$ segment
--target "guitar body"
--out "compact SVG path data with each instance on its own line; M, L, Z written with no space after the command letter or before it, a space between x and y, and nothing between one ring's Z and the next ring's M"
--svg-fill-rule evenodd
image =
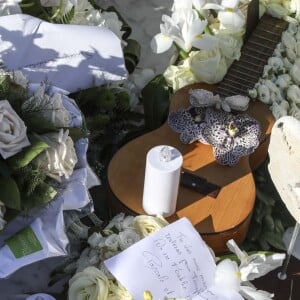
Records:
M257 101L251 101L246 113L259 121L261 126L260 146L248 157L244 157L233 167L223 166L217 163L213 155L212 146L196 142L187 145L180 142L179 134L172 131L166 123L159 128L132 141L121 148L111 160L108 170L108 181L112 193L111 202L111 207L113 214L121 211L133 214L145 214L142 207L142 203L146 156L147 152L153 147L160 145L169 145L178 149L183 154L183 169L206 179L211 183L216 184L222 188L216 198L198 193L190 189L180 186L178 196L176 213L167 219L171 222L182 217L187 217L212 249L219 254L227 251L226 242L230 239L234 239L238 245L242 243L246 236L255 202L255 185L252 173L267 157L269 138L274 121L272 114L267 106ZM246 95L258 80L263 71L264 67L280 39L282 33L289 24L285 21L264 15L260 20L243 47L240 59L234 62L223 80L216 86L204 84L196 84L185 87L177 91L171 99L170 112L189 106L189 90L199 88L210 90L224 97L234 95Z
M190 144L184 144L180 142L178 133L172 131L166 123L157 129L133 140L122 147L113 157L108 167L108 181L112 193L111 202L112 213L123 212L134 214L145 214L142 205L144 178L147 152L153 147L159 145L169 145L178 149L183 154L183 170L196 174L221 187L220 191L217 197L206 196L180 185L178 196L176 213L167 219L171 222L183 217L187 217L198 231L209 246L218 254L227 251L226 242L232 237L238 244L242 243L246 236L255 202L255 185L252 170L265 160L267 155L268 140L274 120L272 114L266 106L259 102L252 102L247 112L251 116L260 121L262 134L260 138L261 146L249 157L243 157L235 167L223 166L217 163L213 155L212 147L198 142ZM175 111L189 106L189 89L201 88L214 90L215 86L200 84L195 84L179 90L172 97L169 111Z

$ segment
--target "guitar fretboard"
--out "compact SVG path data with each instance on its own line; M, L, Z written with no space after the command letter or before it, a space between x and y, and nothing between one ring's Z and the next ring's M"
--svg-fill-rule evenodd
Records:
M264 66L266 65L268 60L272 55L276 45L280 42L282 33L288 28L288 22L264 14L246 42L242 48L240 59L232 64L223 80L219 83L215 92L225 97L239 94L247 96L249 89L252 89L263 73Z

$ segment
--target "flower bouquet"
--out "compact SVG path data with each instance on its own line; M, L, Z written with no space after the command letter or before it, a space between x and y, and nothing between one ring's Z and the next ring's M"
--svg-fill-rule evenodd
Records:
M19 72L1 74L0 79L0 109L1 122L0 129L0 153L1 215L0 252L5 248L4 243L8 244L10 239L33 222L36 218L47 215L47 211L53 209L60 203L57 213L66 210L81 210L91 202L88 192L88 188L99 183L95 178L87 163L86 154L88 144L87 133L82 115L75 102L64 94L58 88L47 86L44 82L39 85L29 85L25 77ZM63 220L60 226L56 228L62 233L64 229ZM45 232L53 230L44 228ZM52 215L53 221L56 215Z

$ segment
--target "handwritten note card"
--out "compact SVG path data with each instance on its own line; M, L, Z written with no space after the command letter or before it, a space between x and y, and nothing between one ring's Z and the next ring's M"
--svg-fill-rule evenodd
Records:
M206 291L213 284L216 265L210 252L205 243L188 219L182 218L157 232L143 239L119 254L105 261L105 264L111 272L131 294L134 299L142 299L143 291L150 290L155 300L162 299L165 297L185 297L189 299Z

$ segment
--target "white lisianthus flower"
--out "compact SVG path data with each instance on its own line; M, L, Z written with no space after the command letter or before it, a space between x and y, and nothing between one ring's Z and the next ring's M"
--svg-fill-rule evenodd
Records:
M4 216L6 212L6 208L3 202L0 199L0 232L3 229L6 223L5 219L4 221Z
M52 97L46 94L46 84L41 84L32 97L31 97L22 104L22 110L24 111L33 112L38 111L41 116L42 116L49 122L56 127L60 128L61 127L69 127L71 118L68 110L64 107L61 93L55 93Z
M153 37L151 41L151 46L152 50L156 53L162 53L168 50L172 46L173 42L180 48L186 52L188 52L194 47L207 50L212 48L217 45L217 39L211 35L205 34L204 30L207 25L207 20L201 20L198 15L197 11L193 9L188 10L184 9L185 10L174 11L171 17L164 15L162 16L162 20L164 23L160 25L161 32Z
M191 70L189 62L189 59L185 59L184 61L177 66L173 65L171 65L165 70L164 74L163 74L166 80L168 85L172 87L174 92L181 88L185 86L196 82L197 80L194 73Z
M61 128L59 132L44 134L39 136L41 140L42 140L50 146L36 158L35 161L38 164L44 169L48 176L60 182L63 175L67 180L72 174L75 166L78 160L74 146L73 140L68 136L69 132L67 129L65 132Z
M227 73L227 66L225 58L221 54L220 50L217 48L213 48L215 49L204 51L205 50L199 51L192 51L189 56L189 60L190 68L198 82L203 82L213 84L220 82Z
M119 233L119 242L121 250L125 250L126 249L132 245L137 242L141 239L140 235L135 232L134 230L128 229Z
M13 109L10 104L7 100L1 100L0 103L0 155L5 159L14 155L19 152L25 147L29 146L30 144L26 133L27 129L23 121Z
M287 99L290 101L295 103L300 104L300 90L299 86L298 86L294 84L292 85L290 85L287 89Z
M241 10L238 7L240 0L222 0L220 4L212 3L208 3L203 6L203 9L211 9L216 10L218 11L218 15L217 17L220 22L220 27L223 28L227 28L235 30L238 29L243 28L245 24L245 17Z
M116 234L112 234L108 236L105 240L104 244L107 248L109 251L113 251L114 252L118 250L119 249L120 241L119 235Z
M142 237L146 237L152 233L156 232L169 224L162 216L157 216L157 217L145 215L136 216L134 222L136 230L139 232Z
M240 261L239 269L241 276L240 276L242 281L250 281L265 275L271 271L281 266L285 257L285 253L278 253L272 254L267 256L267 255L261 253L257 253L249 255L244 251L241 250L235 242L235 241L231 239L226 243L229 250L235 254L236 254Z
M108 296L109 286L109 282L107 278L103 272L98 269L94 267L88 267L82 271L75 274L69 281L68 299L73 300L91 299L92 300L106 300Z

